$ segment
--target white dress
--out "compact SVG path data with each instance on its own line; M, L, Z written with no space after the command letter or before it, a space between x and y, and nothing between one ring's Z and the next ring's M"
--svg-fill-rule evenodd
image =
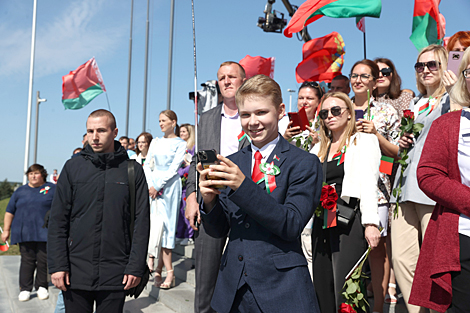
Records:
M176 138L155 138L151 142L144 167L144 170L149 188L153 186L158 191L164 191L157 198L157 206L151 206L151 210L157 210L158 218L163 218L163 233L160 246L164 248L173 249L175 246L175 235L182 190L180 177L177 172L183 160L186 149L186 142L177 136ZM153 255L152 247L149 247L149 253ZM152 236L154 236L151 229L150 240L152 243ZM156 216L155 212L151 212L151 217Z

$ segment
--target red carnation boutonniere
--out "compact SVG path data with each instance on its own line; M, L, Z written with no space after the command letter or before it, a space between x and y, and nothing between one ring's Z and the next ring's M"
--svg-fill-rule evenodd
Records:
M414 123L414 113L410 110L404 110L400 128L401 129L400 138L406 133L413 134L415 139L418 138L419 134L424 126L422 123ZM408 157L408 149L403 149L399 155L400 159L395 161L401 165L401 170L398 187L393 189L392 193L396 200L396 206L394 212L394 217L396 217L398 213L398 207L401 194L402 190L401 190L404 172L408 165L407 161Z
M338 199L338 195L336 191L334 186L323 183L323 185L321 193L320 202L315 211L315 215L320 218L323 213L323 219L324 221L323 228L327 228L336 226L336 203Z

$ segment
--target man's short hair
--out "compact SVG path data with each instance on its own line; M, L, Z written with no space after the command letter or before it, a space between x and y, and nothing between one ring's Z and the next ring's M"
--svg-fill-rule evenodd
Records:
M339 75L333 78L332 81L343 80L343 81L347 81L349 84L349 78L347 76L340 74L342 75Z
M241 78L244 79L246 78L246 74L244 69L239 63L232 61L225 61L227 62L223 62L219 67L219 69L224 66L231 66L229 65L235 64L239 67L240 75L241 73Z
M263 98L268 98L272 101L276 108L279 108L280 104L283 102L282 97L282 93L280 87L277 82L265 75L259 74L261 75L256 75L245 81L236 93L235 99L238 108L247 98L251 98L251 99L260 97Z
M94 111L89 115L88 119L89 118L91 117L95 118L100 117L107 116L110 121L110 125L111 129L112 130L116 129L116 121L114 116L110 111L103 109L99 109Z
M122 136L118 139L120 140L118 141L125 140L129 143L129 138L126 136Z

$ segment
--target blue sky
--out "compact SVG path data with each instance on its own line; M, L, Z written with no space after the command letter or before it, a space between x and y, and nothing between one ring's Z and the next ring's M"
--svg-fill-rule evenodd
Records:
M35 70L33 92L39 91L47 101L40 105L38 163L43 164L50 173L56 168L60 170L75 148L80 146L87 116L94 110L107 107L106 95L102 94L81 110L64 110L61 101L62 76L73 70L94 56L98 63L107 91L112 112L116 115L120 135L124 135L126 111L130 13L130 1L92 0L66 1L38 0ZM287 107L289 102L288 89L297 89L299 85L295 79L295 68L302 58L302 42L276 33L265 33L256 26L258 17L262 16L266 0L240 0L236 1L195 1L198 84L215 78L219 64L227 60L238 61L247 55L276 58L274 78L281 86ZM1 113L0 128L5 148L0 157L0 180L21 181L22 177L25 147L33 1L0 1L0 101ZM409 39L411 32L414 0L383 0L381 19L366 18L367 58L387 57L393 60L403 80L402 88L416 90L413 66L418 52ZM148 130L155 136L163 135L158 126L158 113L166 108L170 0L151 0L149 78L146 124ZM194 122L192 102L187 98L194 85L193 66L191 1L175 1L175 24L171 107L178 115L179 123ZM142 131L143 107L146 11L147 1L136 0L134 7L133 53L129 136L135 137ZM337 31L344 39L346 51L343 73L348 74L353 63L363 58L363 34L355 28L355 19L333 19L325 17L307 26L311 37L316 38ZM470 5L469 0L443 0L439 8L446 19L446 36L469 29L468 16ZM272 8L288 15L282 1L278 0ZM31 134L30 164L33 160L34 123ZM302 1L291 0L292 4L300 5Z

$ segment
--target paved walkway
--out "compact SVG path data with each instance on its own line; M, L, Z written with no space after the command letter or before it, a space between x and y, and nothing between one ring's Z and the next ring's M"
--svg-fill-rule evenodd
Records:
M59 290L50 283L49 290L50 296L48 300L38 300L35 290L31 294L31 300L22 303L18 299L19 289L18 285L19 277L20 256L0 256L0 313L52 313L54 312ZM124 308L124 313L132 313L136 312L149 313L175 313L163 304L158 302L156 298L149 296L148 292L137 299L130 298L126 298L126 302Z

